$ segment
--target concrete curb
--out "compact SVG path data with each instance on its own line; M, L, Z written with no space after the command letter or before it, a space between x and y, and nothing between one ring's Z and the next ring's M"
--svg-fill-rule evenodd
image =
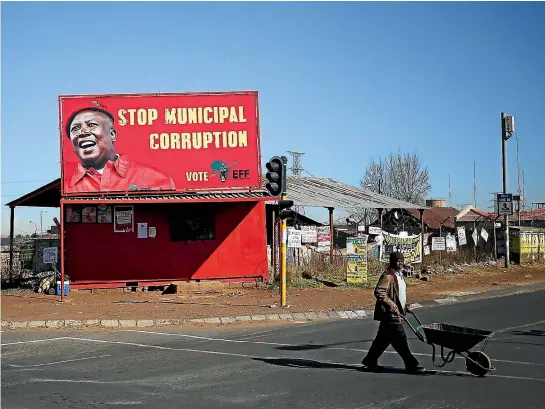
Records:
M38 329L43 328L52 329L115 328L134 328L158 326L178 325L188 323L206 323L220 325L227 325L234 322L264 322L271 321L278 322L282 321L295 322L344 320L368 320L373 318L373 310L344 310L342 311L284 313L276 313L245 316L211 317L188 319L168 319L116 320L68 320L12 321L1 321L2 330ZM444 305L495 298L506 296L533 292L545 289L545 282L531 285L490 292L466 294L459 296L432 300L420 303L411 304L410 308L414 309L427 308Z

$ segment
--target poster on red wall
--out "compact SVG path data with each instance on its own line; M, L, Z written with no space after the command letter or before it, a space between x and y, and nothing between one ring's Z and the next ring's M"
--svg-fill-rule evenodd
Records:
M254 91L239 92L174 94L126 94L59 96L61 146L61 187L63 196L87 193L113 194L122 192L159 191L188 191L242 189L246 190L261 189L261 178L258 103L258 94Z
M114 232L134 232L134 215L133 206L114 206Z

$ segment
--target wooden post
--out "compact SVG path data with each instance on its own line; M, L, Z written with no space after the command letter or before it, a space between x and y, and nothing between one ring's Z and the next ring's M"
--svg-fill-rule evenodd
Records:
M381 231L383 228L383 210L382 208L378 208L377 210L379 215L379 219Z
M61 282L60 286L61 290L61 301L64 301L64 292L65 270L64 253L65 235L64 226L65 222L64 209L64 205L61 199L60 206L60 249L58 257L60 257L60 268Z
M9 281L11 285L13 282L13 260L14 238L14 208L12 205L10 208L10 242L9 263Z
M333 263L334 253L334 237L333 212L334 208L329 207L331 208L328 208L329 213L330 233L330 261L331 265Z
M424 248L424 233L425 235L424 228L424 209L419 209L420 214L421 232L421 241L420 239L421 245L421 254L422 262L423 264Z

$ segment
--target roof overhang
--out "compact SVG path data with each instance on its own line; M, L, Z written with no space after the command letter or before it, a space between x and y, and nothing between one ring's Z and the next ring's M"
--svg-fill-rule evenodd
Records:
M70 197L65 197L61 199L61 203L69 205L76 204L143 204L176 203L191 203L234 202L247 202L266 201L270 199L268 193L264 191L227 191L225 192L202 192L180 193L164 194L132 195L111 195L103 197L90 196Z
M35 190L7 203L6 206L13 207L52 207L50 208L60 207L60 178L59 178Z

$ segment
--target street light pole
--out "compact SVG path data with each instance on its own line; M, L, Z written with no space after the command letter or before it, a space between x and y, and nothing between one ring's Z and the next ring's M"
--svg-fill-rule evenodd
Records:
M40 211L40 238L43 238L43 222L42 217L43 213L45 213L48 211Z

